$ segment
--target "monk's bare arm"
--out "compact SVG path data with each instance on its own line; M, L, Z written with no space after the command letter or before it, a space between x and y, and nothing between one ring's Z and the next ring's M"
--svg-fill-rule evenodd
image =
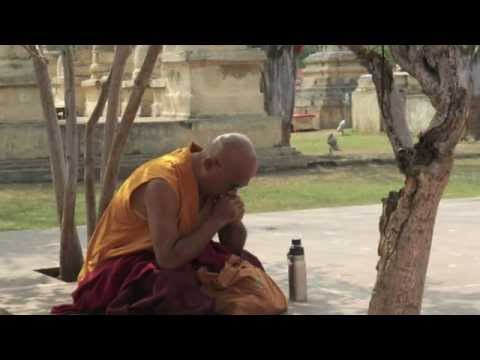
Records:
M169 185L162 180L155 179L149 182L146 186L143 196L148 224L157 262L160 267L167 269L173 269L188 263L199 255L208 243L219 230L229 221L228 216L211 216L200 224L199 227L190 234L182 238L178 238L178 210L176 195Z
M247 231L245 227L241 221L225 225L218 233L220 243L233 253L237 255L240 255L244 248L246 241L247 235Z

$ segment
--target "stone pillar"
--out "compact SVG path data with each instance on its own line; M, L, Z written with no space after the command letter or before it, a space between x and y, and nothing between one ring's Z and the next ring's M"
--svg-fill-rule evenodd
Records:
M121 112L123 113L125 110L133 87L134 81L140 71L142 65L149 47L149 45L136 45L133 54L133 69L131 75L131 79L122 82L122 99ZM151 83L146 89L138 112L138 116L143 117L152 117L152 112L154 97ZM156 65L151 77L150 84L154 78L155 79L159 77L160 75L161 54L160 53Z
M339 46L328 46L322 50L313 54L305 59L306 66L303 70L303 81L296 97L296 112L303 113L311 113L316 115L314 122L314 127L318 129L327 129L336 128L340 122L345 119L348 127L352 126L351 105L351 99L352 93L357 86L359 77L365 73L365 69L357 60L355 55L350 51Z
M89 45L77 45L74 50L75 91L76 95L76 106L77 116L85 116L85 106L86 104L85 89L82 85L83 81L88 80L90 76L90 70L92 55L92 47ZM64 107L64 82L63 59L61 55L60 55L57 60L56 76L52 78L52 85L54 93L56 107Z
M265 55L262 50L248 48L244 45L165 45L162 57L162 65L163 81L158 84L163 92L162 99L160 115L160 119L180 119L216 117L224 115L259 114L265 116L263 95L260 91L261 69L265 60Z
M375 86L372 80L372 76L369 74L361 75L358 81L358 85L352 95L352 126L354 130L363 133L378 133L383 131L383 125L379 108Z
M0 122L9 122L42 121L44 117L40 99L40 95L34 70L32 61L29 57L28 53L19 45L0 45Z
M397 71L394 74L395 83L404 99L405 113L410 131L414 136L427 128L431 121L435 112L430 100L423 92L418 82L406 72ZM383 125L381 118L376 90L372 80L371 75L364 75L360 77L358 86L354 93L352 98L353 128L358 131L364 133L377 133L383 131Z
M407 83L406 100L406 115L410 131L413 135L417 135L427 129L435 113L435 110L429 98L424 94L418 81L407 73L402 73L405 78L405 82Z
M101 85L107 78L113 61L114 51L114 45L93 45L92 50L92 57L91 64L89 68L90 78L81 82L81 86L83 89L85 101L85 106L84 115L89 116L93 111L98 99L100 93Z
M163 71L163 50L161 54L160 54L150 82L150 87L152 94L152 101L153 101L151 110L152 118L156 119L160 118L162 111L162 107L164 102L166 86L166 82Z
M44 54L48 62L48 70L50 78L53 81L54 78L57 77L57 65L58 59L61 53L59 49L58 51L58 46L47 45L43 45L45 46L42 46Z

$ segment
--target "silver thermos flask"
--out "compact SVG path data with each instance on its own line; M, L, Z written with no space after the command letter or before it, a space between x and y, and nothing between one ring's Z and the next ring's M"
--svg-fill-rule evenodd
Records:
M289 293L290 301L297 302L307 302L307 287L306 266L304 250L301 243L301 239L293 239L291 246L287 255L289 267L288 269L289 275Z

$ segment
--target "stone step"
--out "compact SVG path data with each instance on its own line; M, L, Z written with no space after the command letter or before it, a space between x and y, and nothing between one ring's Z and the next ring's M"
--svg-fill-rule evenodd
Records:
M49 158L42 158L40 159L1 160L0 161L0 183L35 183L50 182L51 178ZM284 147L262 148L257 151L259 167L259 172L267 172L303 168L308 167L308 159L295 149L290 147ZM158 154L127 154L122 159L121 164L119 178L124 179L137 167L147 161L159 156ZM84 171L83 164L83 159L80 159L78 172L79 180L83 180L83 175Z

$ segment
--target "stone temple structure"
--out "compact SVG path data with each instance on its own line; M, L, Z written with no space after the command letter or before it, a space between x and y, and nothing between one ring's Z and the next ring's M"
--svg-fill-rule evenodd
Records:
M335 129L342 119L346 120L348 126L361 133L374 133L383 132L383 126L380 115L375 87L368 72L357 60L355 55L346 48L340 45L322 45L321 50L304 59L306 67L302 70L303 76L300 87L297 89L295 115L299 122L298 126L293 128L306 129ZM424 95L418 82L407 73L397 70L394 75L396 84L406 100L404 104L407 120L412 134L416 135L427 128L435 112L428 97ZM473 120L470 125L472 134L480 134L479 130L475 128L475 124L480 122ZM474 101L474 106L479 105L480 101Z
M424 95L417 80L405 72L397 71L394 75L395 82L404 98L405 112L410 131L414 136L426 129L434 115L435 111L428 97ZM353 129L361 133L376 133L384 131L378 103L377 94L370 74L360 76L359 84L352 97L352 107Z
M307 57L304 62L306 66L303 70L303 80L300 87L296 95L296 104L295 111L297 114L308 113L313 115L311 128L316 129L335 129L342 120L346 120L347 127L351 127L352 122L351 111L351 98L352 92L356 89L359 77L366 72L365 68L361 66L352 52L345 48L339 45L324 45L321 50Z
M0 122L10 122L18 124L42 119L43 115L34 71L28 54L20 46L2 45L0 49Z
M260 91L261 70L266 56L260 49L249 48L245 45L164 45L127 142L122 165L123 175L142 162L188 144L191 140L203 145L218 135L227 132L242 132L251 138L257 148L260 170L306 166L306 161L292 148L278 146L281 138L281 118L267 116L263 104L263 95ZM47 137L33 66L24 49L17 45L0 45L0 181L46 181L50 180ZM80 155L84 153L84 132L85 124L96 103L102 82L106 79L112 63L114 51L114 45L82 45L75 48L75 68ZM49 63L49 69L57 109L64 108L62 60L57 46L45 46L44 50ZM136 45L127 65L122 86L119 113L120 117L125 107L136 75L141 66L149 45ZM100 118L96 135L97 149L102 149L104 118ZM63 132L65 120L59 120Z

